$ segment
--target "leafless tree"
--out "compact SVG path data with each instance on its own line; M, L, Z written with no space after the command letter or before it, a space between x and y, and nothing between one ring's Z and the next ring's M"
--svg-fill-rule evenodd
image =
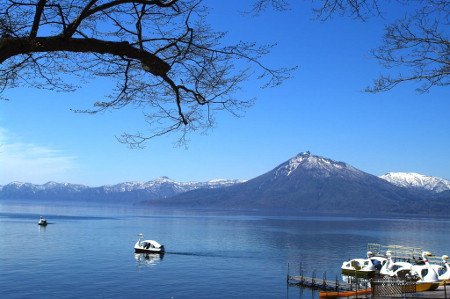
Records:
M414 82L419 83L418 92L427 92L431 87L448 86L450 81L450 0L312 0L316 18L324 21L337 14L343 16L349 16L358 20L363 21L371 17L383 17L383 11L389 10L391 4L402 5L404 10L402 18L386 24L384 37L379 47L372 51L373 55L386 69L386 73L375 80L373 85L365 89L369 92L377 92L386 91L404 82ZM253 12L259 13L269 6L279 10L285 10L293 0L256 0L253 7Z
M427 92L430 88L440 86L449 86L450 80L450 1L438 0L423 0L424 5L410 15L387 26L381 46L373 51L374 57L380 61L385 67L395 73L380 76L371 87L365 89L370 92L388 91L399 84L410 81L416 82L420 84L416 91L423 92Z
M349 16L357 19L364 20L369 17L380 14L379 2L384 0L308 0L310 1L301 0L299 1L305 3L312 2L312 8L315 18L323 21L328 19L337 14L341 16ZM280 11L289 9L290 4L295 0L256 0L253 4L251 11L257 15L269 7Z
M206 22L207 8L202 5L201 0L3 0L0 5L0 94L6 89L24 86L71 92L88 80L98 77L107 77L115 80L116 88L105 100L96 102L93 109L77 111L95 113L108 109L115 109L130 105L137 105L146 111L145 117L152 129L147 133L125 134L119 139L133 146L141 146L150 138L175 131L181 132L182 141L186 132L208 128L213 125L215 110L225 110L234 114L249 104L249 100L233 98L234 93L255 69L264 86L276 86L289 76L289 70L268 68L260 62L260 58L271 50L269 46L245 42L229 45L224 44L225 33L213 31Z

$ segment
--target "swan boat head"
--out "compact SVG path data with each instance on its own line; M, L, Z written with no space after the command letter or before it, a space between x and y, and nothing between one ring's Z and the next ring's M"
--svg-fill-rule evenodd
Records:
M380 272L381 275L389 276L394 277L394 276L399 277L404 277L410 274L411 268L412 268L412 264L408 262L404 262L400 261L398 262L394 262L392 258L392 253L390 250L386 251L386 257L387 261L386 262L381 269Z

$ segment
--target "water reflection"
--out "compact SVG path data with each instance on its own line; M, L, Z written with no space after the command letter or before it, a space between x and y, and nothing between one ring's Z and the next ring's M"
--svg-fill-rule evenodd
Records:
M155 266L161 262L163 260L164 254L154 253L136 253L135 252L134 257L137 263L138 268L153 266Z

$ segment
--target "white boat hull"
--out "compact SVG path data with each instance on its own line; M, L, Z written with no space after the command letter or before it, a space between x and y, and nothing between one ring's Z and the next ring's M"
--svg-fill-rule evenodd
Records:
M135 253L160 253L160 254L165 252L164 247L160 248L150 248L148 249L140 247L135 247Z

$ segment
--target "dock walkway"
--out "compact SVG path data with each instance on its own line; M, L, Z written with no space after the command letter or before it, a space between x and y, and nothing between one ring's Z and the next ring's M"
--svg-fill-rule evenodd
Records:
M288 279L288 284L326 291L339 291L344 292L349 291L353 291L357 290L357 284L350 284L338 281L338 280L333 281L331 280L322 279L314 277L308 277L300 275L295 275L293 276L289 275L287 279Z

